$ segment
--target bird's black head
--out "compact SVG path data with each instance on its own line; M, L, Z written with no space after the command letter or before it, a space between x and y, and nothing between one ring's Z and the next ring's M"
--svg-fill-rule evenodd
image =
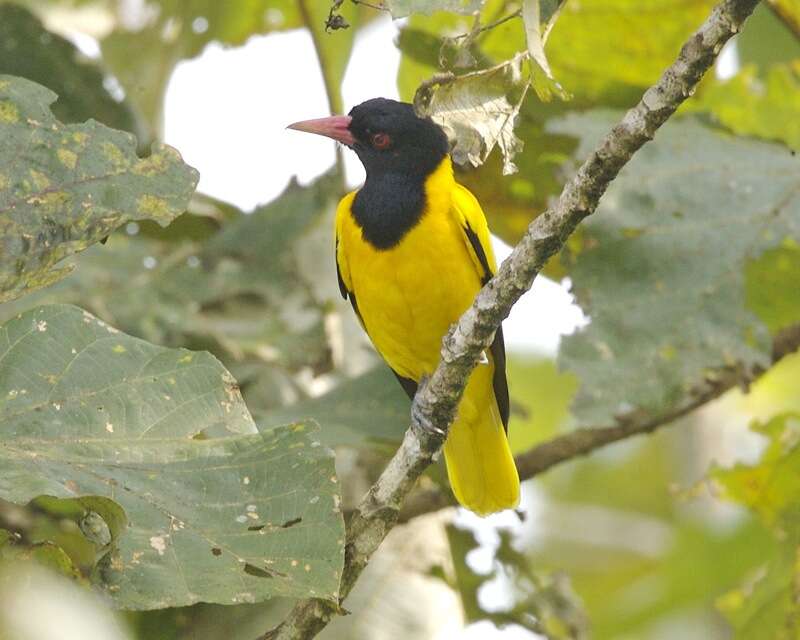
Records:
M348 116L336 116L293 123L290 128L327 136L345 144L356 152L366 171L367 179L363 187L356 194L351 205L351 213L357 225L361 227L363 238L377 250L387 250L397 245L422 218L428 199L426 184L428 176L437 169L448 154L448 140L443 130L430 119L417 117L411 104L376 97L353 108Z
M328 136L345 144L355 151L364 166L368 176L389 173L426 176L436 168L448 153L448 140L443 130L429 118L419 118L410 104L383 98L375 98L358 105L351 110L349 116L337 116L294 123L290 128Z
M443 130L429 118L419 118L410 104L382 98L374 98L354 107L350 112L351 121L348 128L354 139L352 146L365 168L367 174L395 172L426 175L432 172L448 153L448 140Z

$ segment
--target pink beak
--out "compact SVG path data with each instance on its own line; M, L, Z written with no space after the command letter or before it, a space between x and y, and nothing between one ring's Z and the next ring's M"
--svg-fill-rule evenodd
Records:
M325 136L331 138L348 146L353 146L355 143L355 139L349 129L352 118L349 116L332 116L328 117L301 121L290 124L287 128L296 130Z

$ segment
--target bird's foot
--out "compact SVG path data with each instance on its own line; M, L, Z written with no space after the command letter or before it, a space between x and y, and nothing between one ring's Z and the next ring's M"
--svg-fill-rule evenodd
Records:
M424 391L428 381L428 376L423 376L418 383L418 389L413 403L411 409L412 427L419 433L429 435L444 436L446 431L436 426L433 422L431 418L430 412L425 410Z
M413 403L411 411L412 423L412 427L419 432L426 434L432 434L442 436L446 433L444 430L434 425L427 412L422 409L417 403Z

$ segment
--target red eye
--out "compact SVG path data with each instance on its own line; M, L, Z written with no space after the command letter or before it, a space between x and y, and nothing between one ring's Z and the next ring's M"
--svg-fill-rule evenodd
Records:
M373 147L378 150L383 150L389 147L392 141L390 136L385 133L377 133L372 136L371 141Z

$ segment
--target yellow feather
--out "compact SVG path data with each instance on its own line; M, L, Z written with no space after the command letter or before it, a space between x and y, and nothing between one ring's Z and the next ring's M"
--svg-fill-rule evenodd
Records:
M390 250L378 250L364 240L351 212L354 192L344 197L337 211L336 228L338 269L345 287L355 295L364 327L377 350L396 373L416 381L432 373L438 363L442 337L472 302L481 285L484 270L464 231L465 221L477 235L492 270L495 264L486 220L478 202L468 190L455 182L449 157L445 159L425 182L427 206L418 223ZM516 506L519 494L519 480L503 427L492 385L494 362L490 356L488 363L478 365L469 380L444 449L449 478L458 502L480 515Z

